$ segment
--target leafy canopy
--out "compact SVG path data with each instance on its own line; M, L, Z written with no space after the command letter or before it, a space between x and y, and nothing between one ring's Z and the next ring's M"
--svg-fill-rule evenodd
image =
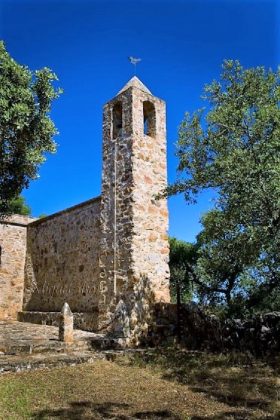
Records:
M25 66L18 64L9 54L6 50L3 42L0 42L0 215L6 214L12 211L10 204L12 200L18 197L23 188L28 187L30 180L38 177L38 167L45 159L45 152L55 152L56 146L53 137L57 132L54 124L49 115L52 101L59 96L62 90L54 88L53 82L57 80L56 75L47 68L32 72Z
M167 193L172 194L183 192L188 203L195 202L199 192L210 188L214 189L216 196L215 209L204 217L204 229L199 238L201 248L197 274L204 283L212 286L226 297L228 303L234 294L239 294L244 291L243 281L250 286L246 291L248 299L270 293L279 286L280 274L279 248L280 242L280 115L279 103L280 97L279 71L275 72L261 67L244 69L238 61L228 60L224 62L220 81L214 81L205 87L204 100L208 101L208 108L198 110L192 115L187 113L180 126L177 147L179 177L176 183L168 188Z
M172 302L178 300L178 294L180 294L180 300L186 302L190 300L192 296L193 292L193 268L196 262L197 256L197 247L191 243L180 240L173 237L169 237L170 255L169 262L170 272L170 276L171 294Z

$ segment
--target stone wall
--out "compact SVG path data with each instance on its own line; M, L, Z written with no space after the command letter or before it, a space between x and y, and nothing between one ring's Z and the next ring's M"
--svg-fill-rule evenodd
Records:
M103 162L101 208L100 282L99 305L106 315L103 319L109 321L111 331L122 334L126 337L140 335L147 326L149 314L148 306L156 302L168 302L170 298L169 293L168 240L167 236L168 216L166 199L157 200L156 197L166 185L166 149L165 104L161 99L154 97L137 78L133 78L114 99L105 104L103 122ZM148 125L145 130L146 121Z
M261 356L274 353L279 353L280 347L280 312L274 312L256 315L252 318L243 320L230 318L222 320L215 316L207 314L198 306L194 304L185 304L181 306L180 314L181 344L192 350L207 350L220 352L231 351L250 352L257 356ZM154 310L154 317L149 330L148 343L153 345L160 344L167 342L171 343L178 339L178 329L177 306L174 304L156 304Z
M59 326L61 312L49 312L27 311L22 311L18 313L17 320L21 322L25 322L43 325ZM74 319L74 328L89 331L94 331L98 330L98 326L99 316L98 310L93 310L93 312L77 312L73 313Z
M69 305L72 311L93 313L97 306L98 272L98 266L100 235L100 198L99 197L71 208L34 222L27 226L27 247L25 272L24 311L59 312L66 301Z
M140 274L149 278L155 302L170 302L169 287L169 248L167 232L168 228L168 219L167 200L155 198L167 186L166 150L166 114L164 101L142 91L137 91L133 103L134 134L132 160L134 187L132 200L133 204L134 233L132 243L133 261L133 267L135 271L135 276L139 279ZM149 112L154 112L151 131L148 135L144 133L143 104L149 103L154 109Z
M31 223L27 226L27 249L25 263L25 276L23 309L18 317L22 320L34 320L34 322L56 322L57 315L66 301L74 314L74 322L87 328L102 329L135 344L141 335L147 333L152 307L155 302L169 302L169 276L168 257L169 251L167 234L168 224L167 200L155 198L166 186L167 181L166 166L166 126L165 103L150 92L137 77L133 77L115 97L105 105L103 123L103 154L102 193L100 197ZM21 271L24 265L23 251Z
M14 215L0 222L0 305L0 319L16 319L17 314L22 308L23 295L24 277L24 267L26 247L26 226L32 219L26 216Z

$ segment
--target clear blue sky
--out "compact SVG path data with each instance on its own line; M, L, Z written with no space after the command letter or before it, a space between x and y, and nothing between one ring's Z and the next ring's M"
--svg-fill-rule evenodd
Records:
M139 67L138 76L156 96L163 98L167 103L168 157L168 173L170 182L175 180L177 161L174 155L177 128L186 110L191 112L202 105L200 98L204 84L219 76L221 63L224 58L239 59L245 67L263 65L276 69L279 62L279 17L277 0L129 0L71 0L0 0L0 37L5 41L8 51L19 62L35 70L47 65L57 73L65 93L54 103L52 116L61 134L56 139L59 144L58 152L54 155L49 155L46 162L40 169L40 179L31 183L29 189L24 194L35 215L42 213L50 214L100 194L101 168L101 140L102 106L117 93L133 74L133 70L127 59L130 54L143 59ZM179 238L192 241L200 229L199 217L212 206L211 193L202 194L197 206L187 206L181 196L169 199L170 221L170 234Z

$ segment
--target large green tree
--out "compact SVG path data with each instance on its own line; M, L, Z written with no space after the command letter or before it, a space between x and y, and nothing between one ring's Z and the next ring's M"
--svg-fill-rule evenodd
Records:
M203 228L197 238L198 255L194 272L194 281L197 285L197 295L200 301L212 306L224 306L224 302L232 314L236 309L238 313L242 307L242 311L245 315L244 304L255 284L255 280L251 275L250 271L255 264L258 258L258 245L248 237L248 233L232 223L221 210L216 209L206 213L202 219L202 224Z
M273 295L280 283L280 257L279 253L280 239L280 111L279 107L280 93L280 73L260 67L245 70L238 61L228 60L224 62L220 81L215 81L205 87L204 98L208 103L207 108L199 110L192 115L186 114L179 130L179 139L177 145L177 155L179 159L179 180L167 190L169 194L184 192L187 202L195 202L198 193L206 189L214 189L216 198L215 210L204 219L204 232L200 235L201 255L199 274L207 286L216 286L217 292L229 302L235 293L242 289L242 282L236 288L237 282L246 279L247 284L254 284L248 296L248 302L255 306L264 296Z
M57 131L54 124L49 115L52 101L59 96L60 90L53 87L53 82L57 80L56 75L47 68L33 72L27 67L17 63L6 50L3 42L0 42L0 217L12 211L10 206L13 199L19 196L23 188L28 187L30 180L38 177L38 167L45 159L45 152L55 152L56 146L53 138Z

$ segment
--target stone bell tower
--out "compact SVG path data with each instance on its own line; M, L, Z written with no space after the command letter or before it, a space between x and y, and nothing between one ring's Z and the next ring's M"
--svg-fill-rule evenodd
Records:
M121 313L115 329L131 331L142 316L140 306L147 307L147 295L152 302L168 302L170 298L169 293L169 274L168 261L169 251L167 234L168 222L168 213L166 199L156 199L156 195L166 186L166 128L165 103L161 99L154 97L137 77L133 77L116 96L104 106L103 125L103 162L101 208L101 238L100 251L99 310L113 319L116 313Z

